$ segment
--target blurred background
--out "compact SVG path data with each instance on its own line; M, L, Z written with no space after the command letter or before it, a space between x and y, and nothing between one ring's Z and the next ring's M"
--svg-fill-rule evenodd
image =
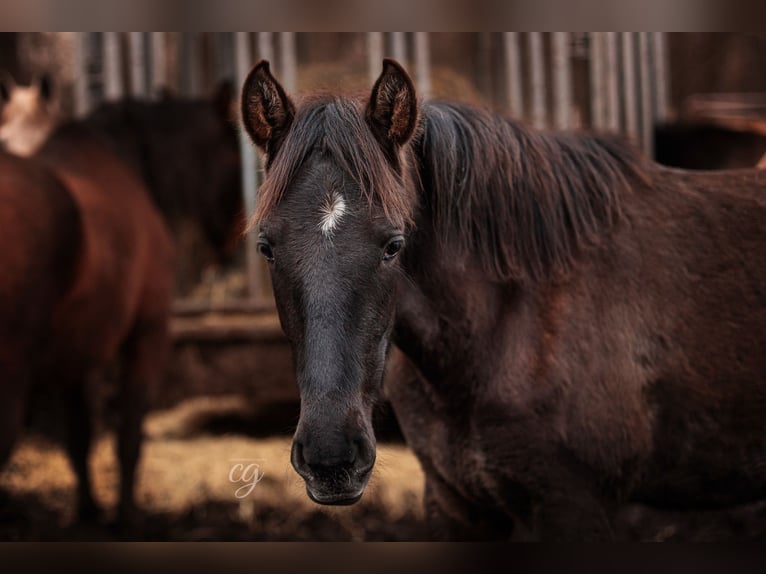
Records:
M586 129L620 133L662 164L691 169L754 167L766 153L766 34L694 33L119 33L0 33L0 71L15 86L44 86L45 121L53 123L90 116L109 103L131 100L152 102L197 101L219 106L221 96L237 152L229 195L237 198L237 216L223 235L236 238L256 200L261 161L238 126L236 93L253 63L266 58L289 94L324 90L366 93L379 73L383 56L397 58L411 73L421 98L446 98L474 102L548 130ZM378 414L379 464L363 502L348 509L326 509L307 501L301 481L289 466L290 435L298 418L299 406L289 351L274 310L267 271L257 254L252 236L231 242L222 258L196 210L168 217L178 245L177 296L172 322L174 348L163 386L153 396L137 498L148 515L140 539L320 539L417 539L426 536L422 521L422 472L400 437L393 412L383 403ZM0 476L0 539L108 539L115 535L105 526L72 524L74 479L57 439L60 425L53 396L42 390L34 399L27 435ZM759 508L685 518L635 508L627 511L623 528L629 537L656 539L703 539L756 534L766 520L766 512ZM102 432L93 460L98 500L110 507L116 498L111 409L115 391L107 380L93 390ZM239 458L255 462L262 478L245 498L235 495L244 482L231 471ZM0 109L4 123L18 112L9 103Z

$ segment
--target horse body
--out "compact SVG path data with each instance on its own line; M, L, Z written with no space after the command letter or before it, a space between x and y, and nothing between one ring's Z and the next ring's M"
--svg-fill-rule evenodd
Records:
M131 99L102 103L80 122L101 139L134 173L150 191L151 197L179 239L190 222L199 228L200 233L217 260L226 261L232 257L243 226L241 196L239 147L236 131L231 120L232 86L227 82L222 82L212 99L180 99L166 95L158 101L143 101ZM4 103L0 117L0 144L16 155L30 156L37 152L54 129L62 125L62 119L55 95L48 80L44 78L40 84L27 87L0 84L0 104Z
M762 246L766 241L761 222L766 215L766 177L756 171L693 175L656 168L654 184L625 198L625 221L597 246L587 251L564 277L529 287L497 283L468 259L444 265L435 250L428 224L418 225L419 239L403 260L410 280L402 286L394 339L419 370L415 375L389 378L388 392L408 442L423 460L428 482L428 506L436 524L450 523L444 534L462 537L504 535L511 532L513 515L533 529L545 528L572 533L595 523L596 530L581 535L605 535L610 515L618 503L635 500L665 507L700 508L737 504L766 497L766 441L761 430L766 402L766 296ZM552 508L546 516L535 516L545 507Z
M137 316L145 314L164 320L168 312L168 294L172 287L168 271L174 267L172 241L143 184L127 166L104 146L100 138L75 123L59 129L35 157L54 171L65 184L79 207L83 221L83 241L78 279L70 293L61 303L56 319L61 333L69 333L61 350L77 369L81 363L105 362L116 358L121 344L127 337Z
M758 171L694 173L658 167L618 140L585 134L544 134L471 107L452 103L425 103L418 110L411 81L397 63L387 61L367 103L337 97L308 100L296 108L262 62L253 69L243 89L243 119L253 141L267 151L267 171L255 217L262 254L269 260L279 316L293 347L302 408L291 459L313 500L337 505L356 501L365 487L375 452L368 416L390 338L415 366L406 376L390 377L387 392L407 439L426 470L426 511L438 535L450 538L560 537L597 538L612 535L612 517L623 502L637 500L667 507L704 508L762 499L766 494L766 441L760 428L766 409L766 269L763 258L766 175Z
M2 407L17 414L24 409L25 394L30 384L48 384L63 389L68 420L67 450L78 479L78 514L86 519L98 511L93 498L87 462L92 434L87 386L92 377L98 377L109 364L118 359L122 362L120 389L120 427L118 435L118 454L120 465L120 520L127 524L134 516L134 478L140 450L141 424L149 391L160 382L168 343L168 322L173 289L173 242L144 185L98 136L77 123L58 128L33 158L12 160L27 171L43 173L50 182L45 186L38 180L19 178L20 184L46 194L51 204L66 202L72 215L51 214L51 227L41 236L70 249L36 279L42 284L57 284L49 274L60 267L69 279L65 289L42 299L35 291L11 293L3 303L6 308L21 308L19 320L25 327L8 332L8 340L29 345L30 353L14 358L14 369L27 381L23 386L8 380L5 391L16 393ZM32 233L19 233L15 239L23 253L23 260L36 261L49 255ZM40 311L46 314L41 337L27 335L30 319ZM21 420L14 417L13 428L4 429L3 440L7 444L6 457ZM24 189L6 188L13 198ZM21 198L16 205L30 211L35 206L25 206ZM63 224L73 218L75 222L62 230Z
M21 426L24 414L23 403L32 382L40 375L41 351L48 348L51 319L58 303L70 289L80 248L80 219L78 209L62 184L45 169L0 151L0 234L3 244L3 272L0 285L0 370L3 374L0 390L0 465L7 459Z

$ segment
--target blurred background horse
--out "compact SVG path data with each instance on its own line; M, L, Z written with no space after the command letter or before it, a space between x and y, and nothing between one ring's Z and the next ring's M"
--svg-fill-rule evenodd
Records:
M4 214L3 295L1 315L11 319L3 322L3 354L20 345L22 352L4 356L2 389L3 431L0 464L5 462L20 431L28 397L34 386L48 385L62 391L67 413L67 450L77 478L77 514L82 519L93 519L98 513L88 467L93 428L87 387L114 361L121 358L119 454L120 470L119 523L129 524L135 517L134 489L136 469L140 453L143 417L150 392L161 382L168 345L168 323L173 290L173 243L143 184L98 136L79 124L68 124L56 129L28 160L3 154L0 184ZM42 270L33 265L38 259L49 264Z
M185 294L200 281L204 268L212 263L220 265L231 263L240 239L244 220L241 187L239 150L233 112L233 89L230 82L225 81L218 85L212 99L181 99L165 92L160 100L153 102L130 99L103 103L83 120L143 181L183 249L196 255L185 257L177 275L178 293ZM19 86L8 75L0 80L0 95L6 101L0 116L0 145L13 153L24 156L32 155L44 142L47 137L64 119L56 90L48 74L29 86Z

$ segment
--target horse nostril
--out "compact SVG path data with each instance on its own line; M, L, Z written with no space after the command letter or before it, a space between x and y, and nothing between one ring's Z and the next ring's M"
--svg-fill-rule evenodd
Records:
M355 462L358 471L362 473L367 472L371 469L374 464L375 458L375 451L370 442L363 438L354 439Z
M295 470L306 480L323 480L327 481L348 480L364 476L372 469L375 459L375 450L373 444L363 436L357 437L338 437L333 441L320 442L316 440L294 439L291 451L291 463Z
M291 463L295 469L295 470L299 472L306 467L306 462L304 456L304 448L302 443L294 439L291 452Z

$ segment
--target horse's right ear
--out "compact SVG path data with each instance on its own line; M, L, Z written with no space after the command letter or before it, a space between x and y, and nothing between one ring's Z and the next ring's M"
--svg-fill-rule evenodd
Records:
M54 88L53 81L51 77L47 72L39 79L38 86L39 92L41 99L45 102L49 102L53 99L54 95Z
M414 85L406 71L395 60L386 58L383 62L383 70L380 76L374 84L366 112L367 121L376 137L385 148L396 148L406 144L413 135L417 126L418 116L417 100Z
M282 87L271 74L268 61L263 60L252 69L244 83L241 98L241 107L242 119L244 126L254 143L271 156L275 154L294 117L295 108Z
M14 87L15 87L15 83L11 75L5 72L0 71L0 102L8 102L10 99L11 93Z

